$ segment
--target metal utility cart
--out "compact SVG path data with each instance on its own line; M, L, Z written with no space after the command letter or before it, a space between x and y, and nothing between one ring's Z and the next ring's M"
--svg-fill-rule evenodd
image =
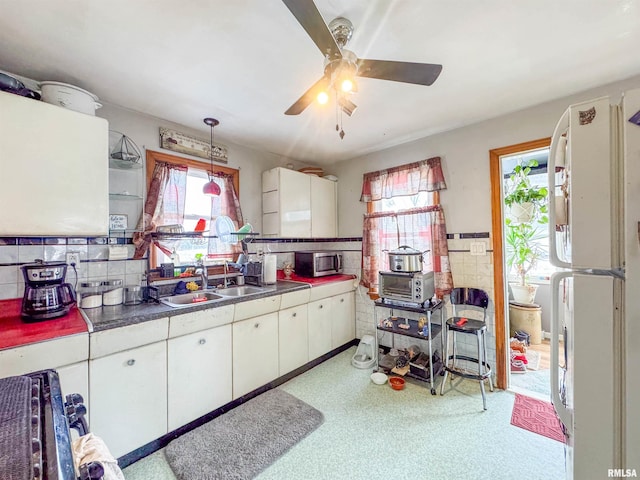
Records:
M399 317L398 320L392 321L389 317L382 321L378 321L377 307L374 314L377 331L379 331L411 337L423 340L427 340L428 350L428 377L414 373L410 370L404 375L423 381L429 381L432 395L436 395L435 382L435 376L439 375L443 369L443 363L439 362L434 366L434 353L432 345L432 339L442 332L443 316L442 310L444 303L442 300L430 300L421 305L419 304L412 305L408 303L389 302L382 298L375 301L375 306L390 309L391 317L394 317L394 310L424 314L426 317L426 323L428 334L424 336L418 329L418 321ZM432 313L439 312L440 322L434 324L432 321ZM404 322L409 325L408 329L399 327L400 319ZM376 357L376 370L380 370L381 368L378 354ZM441 345L441 352L444 351L444 343L442 335L440 335ZM395 348L395 338L392 334L392 348ZM390 322L389 326L382 325L385 320ZM378 339L376 334L376 348L378 348Z

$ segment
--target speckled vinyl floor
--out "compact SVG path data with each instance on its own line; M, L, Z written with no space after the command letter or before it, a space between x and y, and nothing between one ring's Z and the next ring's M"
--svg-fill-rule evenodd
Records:
M408 382L403 391L393 391L388 384L377 386L369 380L370 370L359 370L350 365L355 346L280 387L321 411L326 418L324 423L258 476L258 480L307 480L356 479L423 480L475 480L490 479L545 480L564 479L564 447L561 443L510 425L514 395L504 391L488 392L488 410L484 412L477 382L466 380L456 385L454 390L445 390L445 396L432 396L424 384ZM124 469L126 480L175 480L161 450Z

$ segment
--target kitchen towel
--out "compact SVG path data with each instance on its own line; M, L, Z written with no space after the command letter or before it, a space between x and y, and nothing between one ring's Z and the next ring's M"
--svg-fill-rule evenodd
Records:
M171 442L165 449L165 457L178 480L211 479L237 480L254 478L287 451L323 423L324 417L321 412L284 391L276 388L268 391L254 398Z

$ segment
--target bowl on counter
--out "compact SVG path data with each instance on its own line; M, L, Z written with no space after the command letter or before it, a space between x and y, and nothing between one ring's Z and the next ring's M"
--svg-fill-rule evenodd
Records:
M388 379L391 386L394 390L401 390L403 389L405 385L405 381L403 378L399 377L392 377Z
M373 372L370 377L374 384L381 385L385 384L388 378L387 375L381 372Z

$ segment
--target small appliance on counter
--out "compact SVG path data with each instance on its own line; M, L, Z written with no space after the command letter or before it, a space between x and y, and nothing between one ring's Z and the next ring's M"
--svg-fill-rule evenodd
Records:
M343 253L334 251L299 251L295 253L295 271L297 275L305 277L318 277L330 275L339 274L343 272Z
M249 285L262 286L263 280L263 266L262 262L250 261L244 264L244 279L246 284Z
M25 281L25 289L22 303L21 316L25 322L35 322L60 317L66 315L76 302L73 288L69 283L64 283L67 266L65 262L45 262L37 259L35 264L28 264L21 267Z
M423 304L434 296L435 291L434 284L434 272L401 272L379 271L379 295L386 303L395 302L406 302L414 304Z

